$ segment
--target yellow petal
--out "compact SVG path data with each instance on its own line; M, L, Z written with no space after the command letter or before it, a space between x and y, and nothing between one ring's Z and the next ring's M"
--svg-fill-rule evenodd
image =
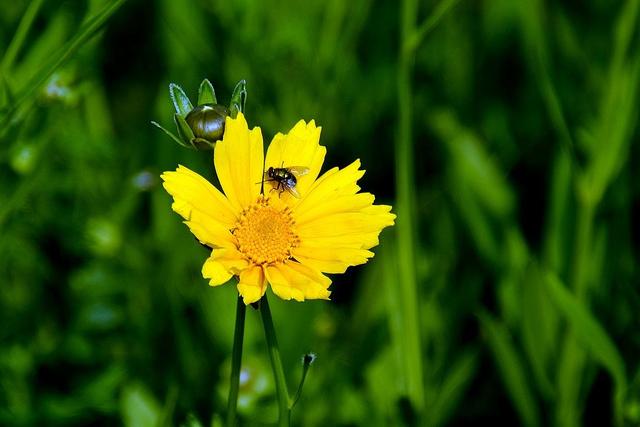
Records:
M378 237L382 229L394 223L395 215L390 213L391 206L373 205L374 195L367 193L358 193L357 181L363 176L364 171L360 170L360 162L357 160L343 169L333 168L325 173L313 184L308 193L295 209L294 215L300 243L292 252L295 259L302 263L325 273L342 273L350 266L366 263L373 253L367 250L378 244Z
M227 198L206 179L186 167L179 165L176 171L171 171L165 172L160 176L163 180L163 186L169 194L173 196L174 200L179 200L184 202L182 206L176 212L189 221L191 214L191 210L195 209L217 221L223 225L232 227L236 220L236 216Z
M383 228L394 224L395 215L387 212L374 212L362 210L359 212L351 212L334 214L311 221L297 228L298 234L302 242L308 239L332 237L345 237L354 238L358 236L367 236L371 233L379 233ZM370 237L364 240L370 241ZM382 207L389 208L387 205Z
M166 190L174 199L172 206L173 210L183 217L186 223L199 241L212 247L229 246L232 242L232 237L229 231L235 223L236 216L227 198L205 179L196 173L183 166L179 166L177 170L163 173L161 177L164 181L163 185Z
M395 216L389 212L390 207L383 205L373 205L362 208L358 211L354 212L332 213L325 216L319 216L300 225L297 229L300 240L299 246L292 251L294 258L300 262L325 273L342 273L350 266L366 263L373 253L367 250L378 244L378 237L382 229L387 226L393 225Z
M300 225L316 219L337 213L352 212L357 212L364 208L372 205L375 199L373 195L369 193L357 193L359 194L332 197L327 199L322 203L315 204L314 206L309 206L304 209L296 208L295 215L296 223Z
M224 191L232 206L239 212L254 202L260 191L263 174L264 159L262 135L259 126L249 130L247 123L242 113L238 113L236 120L227 116L223 140L217 143L215 147L214 161L217 175Z
M267 266L265 272L268 280L274 293L281 298L285 300L294 299L298 301L303 301L306 299L329 299L330 293L328 290L331 280L317 271L307 266L294 262L289 262L285 264L280 264L273 266Z
M337 197L356 194L359 189L356 182L364 175L365 171L359 169L360 163L359 159L348 166L342 169L333 168L321 176L312 186L296 207L297 216L303 216L305 212L318 206L323 204L327 201Z
M307 124L302 119L285 135L278 133L273 139L268 148L265 165L265 171L270 167L278 168L283 167L304 167L310 169L307 174L297 177L296 191L303 197L317 177L322 166L327 149L319 144L321 128L316 126L313 120ZM293 205L297 204L299 200L284 191L279 197ZM265 183L265 193L268 193L266 189L269 184Z
M240 275L237 287L239 293L243 298L244 303L247 305L258 301L264 294L266 290L266 279L261 266L253 266L244 270Z
M302 264L310 267L324 273L335 274L341 274L345 272L350 265L348 265L342 262L333 260L320 260L312 258L307 258L296 254L295 259Z
M344 273L348 267L366 263L373 256L373 252L367 250L337 246L320 247L316 246L302 245L292 251L294 258L303 264L308 265L321 271L327 273Z
M249 267L249 263L245 258L235 247L216 249L213 252L213 259L218 262L228 271L234 275L239 275L243 271Z
M221 285L229 281L232 275L221 263L215 260L213 256L212 256L206 260L202 268L202 274L204 278L209 279L209 285L214 286Z
M211 248L229 248L234 246L235 242L232 235L229 230L219 225L212 221L204 221L200 222L194 220L190 221L183 221L189 228L193 235L203 244Z

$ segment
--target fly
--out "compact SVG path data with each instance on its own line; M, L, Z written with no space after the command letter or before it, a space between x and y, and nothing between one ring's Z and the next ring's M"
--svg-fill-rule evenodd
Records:
M296 188L297 182L297 177L305 175L310 171L308 167L291 166L289 167L278 167L280 168L269 167L265 173L265 182L276 182L275 187L272 189L279 190L279 194L282 194L285 190L295 197L300 199L300 195Z

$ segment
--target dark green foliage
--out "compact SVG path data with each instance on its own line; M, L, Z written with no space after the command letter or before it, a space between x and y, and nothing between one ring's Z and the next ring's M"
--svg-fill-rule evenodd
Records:
M293 413L293 425L501 425L640 425L640 149L638 127L640 67L639 1L552 2L511 0L416 2L326 1L66 1L6 1L0 13L0 425L220 426L225 418L236 299L235 282L212 290L200 274L207 253L170 209L170 198L160 186L159 173L183 164L215 182L211 153L185 150L149 123L154 120L190 139L186 117L195 105L224 102L232 116L243 110L251 126L260 126L266 141L303 118L322 125L322 143L328 147L325 170L360 158L367 172L361 186L400 211L397 227L385 230L372 262L334 277L332 301L286 302L270 298L289 389L294 392L302 374L301 357L311 351L317 354ZM239 413L245 426L276 421L275 389L258 312L248 306L243 366L249 376L240 385Z

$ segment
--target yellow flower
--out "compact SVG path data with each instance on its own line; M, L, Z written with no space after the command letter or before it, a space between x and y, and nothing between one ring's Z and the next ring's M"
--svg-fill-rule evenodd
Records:
M264 295L268 282L276 295L285 300L329 299L331 280L322 273L343 273L350 266L366 263L374 255L369 249L378 244L378 236L383 228L394 224L395 215L390 212L391 206L373 205L374 197L371 193L359 193L357 182L363 175L359 159L343 169L332 168L318 178L327 148L318 144L321 128L310 122L299 121L286 136L279 132L273 139L264 158L263 143L260 127L249 130L245 117L240 113L236 119L227 118L224 139L215 145L214 164L224 194L201 176L183 166L162 174L164 188L174 197L172 208L185 219L186 224L198 240L212 249L212 254L204 263L202 273L212 286L224 284L234 275L239 277L237 288L246 305L255 302ZM308 168L308 173L298 177L295 187L300 197L295 197L272 181L264 180L264 172L270 167L277 168L294 166Z

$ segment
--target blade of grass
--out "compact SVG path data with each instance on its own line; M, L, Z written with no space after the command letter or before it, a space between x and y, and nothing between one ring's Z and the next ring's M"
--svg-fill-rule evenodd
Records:
M522 425L531 427L540 425L537 405L533 394L520 356L517 352L515 347L505 327L496 321L486 313L480 313L479 317L482 328L487 340L496 360L496 364L502 376L503 380L515 407L522 421Z
M592 240L595 212L606 190L628 157L629 142L635 125L634 118L637 114L637 92L640 73L640 60L638 56L630 60L625 57L638 16L639 9L638 2L630 0L623 7L617 24L609 75L600 102L600 116L594 127L594 143L590 145L589 162L584 173L576 175L576 197L578 201L573 264L570 278L576 299L588 313L588 289L591 284L590 275L591 264L595 255ZM580 425L580 391L587 362L584 347L580 345L581 333L575 319L568 332L558 371L559 405L557 409L557 421L569 425ZM619 426L622 422L622 402L624 390L624 374L619 371L614 375L616 386L614 401L615 422ZM608 369L614 369L615 363L609 354L606 358Z
M5 129L7 124L13 119L21 107L46 83L49 78L55 71L69 60L85 43L99 31L106 22L127 0L114 0L95 15L91 17L65 45L59 52L51 56L53 59L48 63L43 65L27 85L25 89L21 93L16 96L16 101L0 121L0 129Z
M577 339L584 348L603 366L608 370L614 380L616 390L614 398L615 410L618 424L622 423L622 405L627 386L624 360L613 342L603 327L579 298L570 293L555 275L548 273L545 282L550 298L559 312L563 315L574 332Z
M559 425L570 427L581 425L581 398L580 393L583 383L587 360L583 348L577 343L574 328L568 328L557 369L558 397L556 407L556 420ZM591 252L591 238L593 226L594 208L590 203L588 198L578 196L578 202L573 257L571 268L571 281L576 297L582 300L586 298L587 276L589 259Z
M415 52L402 49L415 32L417 11L417 0L403 0L401 4L400 23L401 32L400 37L401 48L397 78L399 127L396 148L396 162L397 222L396 226L398 247L399 285L401 289L401 309L404 314L402 319L404 336L403 343L405 347L403 353L404 373L409 399L416 412L421 415L424 406L424 393L421 342L418 313L418 298L414 249L415 245L416 222L414 218L415 201L414 191L415 187L414 176L412 123L413 119L412 96L412 78Z
M543 4L542 0L520 3L520 8L524 41L526 46L525 52L529 54L529 58L544 102L546 106L549 116L564 150L575 160L574 144L568 124L564 114L561 102L554 85L549 69L549 59L548 44L545 38L546 30L544 26L546 21L544 15ZM577 168L577 163L572 161L573 166Z
M451 363L451 367L447 373L441 385L437 391L435 400L429 408L429 425L437 426L444 425L456 407L473 377L476 371L478 363L478 358L475 351L466 351L456 360Z
M437 25L456 2L449 0L445 0L424 22L423 27L417 28L418 0L403 0L400 6L400 54L398 60L397 86L398 94L398 128L396 148L396 185L398 218L396 227L397 233L399 277L399 285L401 289L401 304L404 339L402 341L405 347L402 352L403 356L404 372L410 402L420 417L425 405L424 381L421 336L419 328L418 305L419 296L417 290L415 255L416 243L414 237L417 231L415 216L414 150L413 143L413 113L412 96L413 90L412 77L414 68L415 52L421 40Z
M44 0L32 0L26 10L19 24L15 34L8 47L2 59L2 63L0 64L0 68L5 76L8 74L14 61L24 42L34 20Z
M522 285L522 330L523 346L533 371L539 389L544 397L548 399L552 398L555 392L547 369L553 357L558 329L557 313L549 301L539 268L532 264L526 272Z
M571 157L563 150L558 150L554 163L551 177L550 200L546 215L545 234L543 256L544 264L553 271L560 273L565 273L568 259L567 254L568 250L566 242L568 238L567 227L569 220L569 201L571 198Z
M417 27L410 38L406 41L407 45L404 47L408 51L415 51L430 31L437 27L440 22L449 11L461 1L459 0L442 0L436 7L434 11Z

